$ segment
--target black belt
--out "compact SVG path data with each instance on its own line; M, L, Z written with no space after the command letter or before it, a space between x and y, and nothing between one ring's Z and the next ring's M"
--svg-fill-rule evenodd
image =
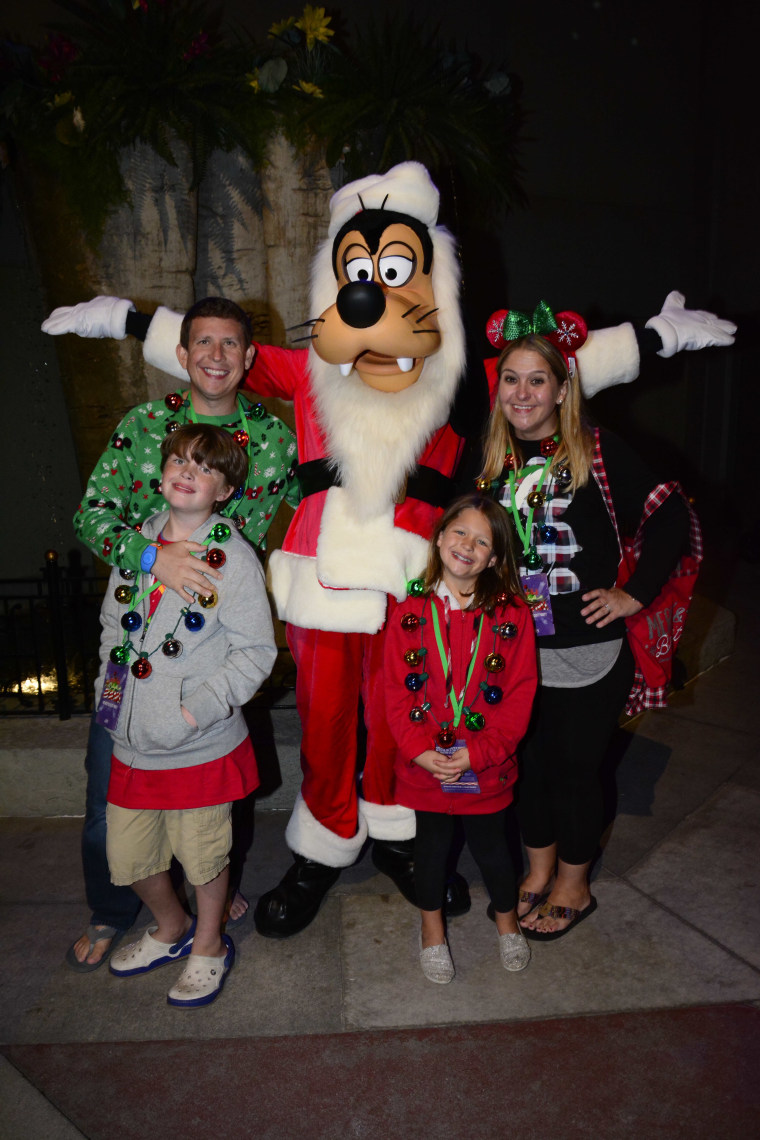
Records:
M430 467L417 464L408 477L402 496L398 501L403 502L405 498L411 498L427 503L432 506L443 509L456 497L457 489L453 479ZM326 459L318 459L298 464L296 471L303 498L341 484L339 471Z

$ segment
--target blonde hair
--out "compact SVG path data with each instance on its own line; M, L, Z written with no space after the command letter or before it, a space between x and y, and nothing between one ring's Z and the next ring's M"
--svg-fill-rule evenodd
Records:
M508 357L519 348L537 352L547 363L559 386L567 382L566 395L559 409L559 445L550 465L550 473L563 466L569 467L572 477L570 490L576 490L587 483L590 474L594 443L592 431L585 420L578 373L571 379L564 357L557 349L541 336L531 334L509 342L502 352L497 363L497 373L499 377ZM512 453L519 469L523 464L523 458L518 441L500 406L497 389L484 437L484 460L480 478L491 481L502 477L504 461L508 451Z

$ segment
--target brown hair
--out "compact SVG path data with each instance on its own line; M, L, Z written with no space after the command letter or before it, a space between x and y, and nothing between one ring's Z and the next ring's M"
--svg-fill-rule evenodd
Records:
M456 499L438 520L431 538L427 565L424 577L425 592L432 592L443 578L443 569L438 542L439 537L466 509L473 509L479 512L488 523L491 531L492 554L495 559L493 566L484 568L477 579L473 596L474 605L489 613L494 610L499 595L505 593L514 596L523 596L515 558L511 527L505 509L491 498L474 492Z
M245 349L251 344L253 338L251 322L248 314L235 303L225 298L217 297L208 297L200 300L188 309L183 318L180 331L180 343L187 351L189 344L191 323L194 319L206 317L235 321L240 325Z
M170 455L177 455L190 458L198 464L203 464L220 473L235 490L246 482L248 474L248 459L246 450L235 441L230 433L215 425L188 423L167 434L161 444L161 469L162 473ZM225 503L227 499L218 502Z
M572 475L571 489L575 490L587 484L590 473L594 442L592 432L585 419L578 374L571 378L565 360L560 352L543 337L532 334L508 342L498 359L496 370L499 377L511 353L519 349L536 351L546 362L559 385L567 382L566 395L559 410L560 443L551 463L550 472L562 466L568 466ZM497 390L485 432L483 468L480 477L489 481L502 476L504 459L509 450L514 455L517 468L521 467L523 459L519 444L500 406Z

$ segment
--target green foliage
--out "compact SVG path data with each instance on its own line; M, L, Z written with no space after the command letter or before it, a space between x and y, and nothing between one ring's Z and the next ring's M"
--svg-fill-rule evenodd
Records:
M438 180L453 172L474 188L481 202L503 206L523 201L516 151L522 120L517 79L494 67L482 67L465 50L443 49L435 31L430 31L413 18L407 20L389 19L370 28L342 53L335 56L318 80L325 96L318 105L304 106L301 121L325 141L328 166L343 163L346 181L412 158L423 163Z
M146 144L171 165L179 142L190 154L193 187L201 181L212 151L241 148L257 170L264 164L268 138L281 129L301 152L321 145L341 180L364 175L410 158L422 161L438 179L454 170L477 188L480 200L505 204L521 200L516 148L522 118L513 79L502 72L479 68L466 53L443 50L437 37L412 20L387 20L347 43L334 44L325 9L307 5L301 15L275 24L263 45L222 27L219 13L204 0L56 0L71 22L55 27L41 51L5 42L0 50L0 119L7 141L59 179L91 242L96 244L108 211L129 199L120 172L120 158L134 144Z

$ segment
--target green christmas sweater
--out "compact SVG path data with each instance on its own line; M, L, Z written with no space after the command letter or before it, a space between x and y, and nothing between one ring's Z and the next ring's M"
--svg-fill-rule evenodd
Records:
M100 558L121 568L139 571L141 554L150 543L139 534L143 521L168 507L159 489L161 477L161 443L171 422L182 424L190 421L190 402L172 393L165 400L175 403L174 409L162 400L148 402L133 409L122 419L94 469L73 521L76 536ZM296 443L294 434L280 419L269 413L262 404L252 404L240 393L236 411L223 416L192 415L192 421L224 427L231 432L243 429L250 439L250 464L247 482L221 511L253 545L264 549L267 530L283 498L296 507L300 493L294 475Z

